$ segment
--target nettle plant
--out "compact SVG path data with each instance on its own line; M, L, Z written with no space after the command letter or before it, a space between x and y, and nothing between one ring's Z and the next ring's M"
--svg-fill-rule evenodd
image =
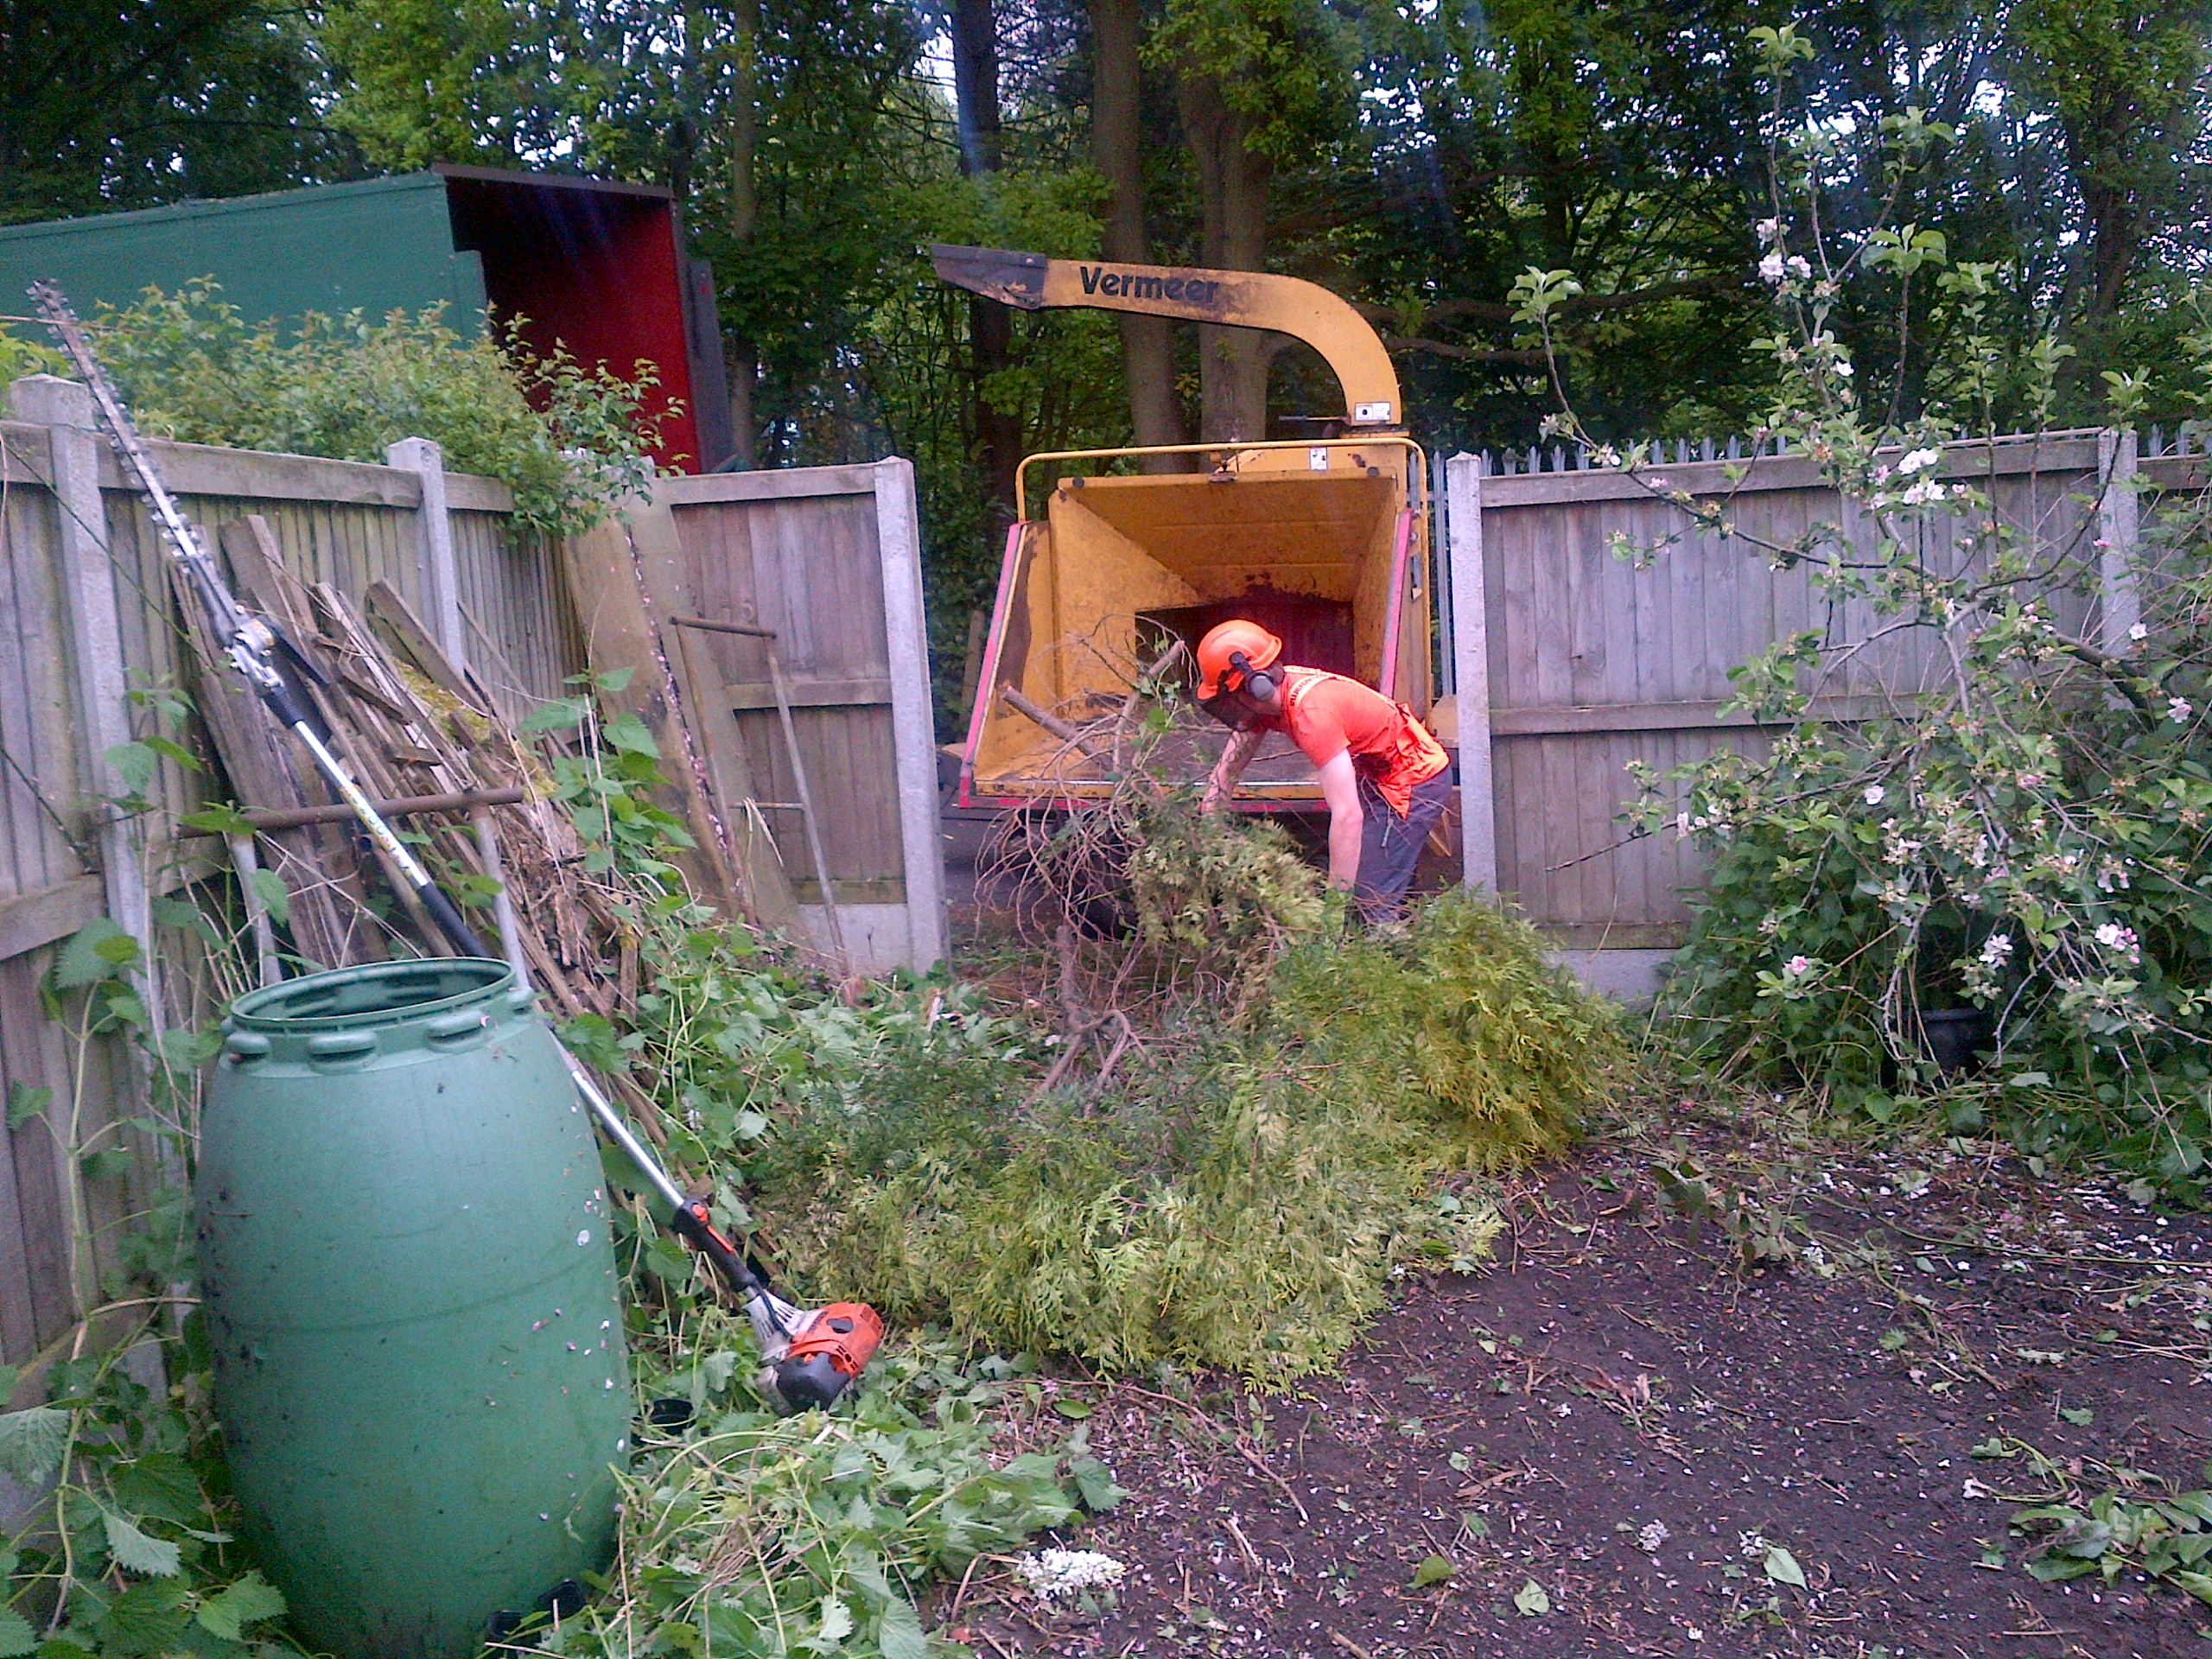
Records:
M1732 465L1723 491L1697 497L1664 480L1647 445L1618 452L1589 436L1565 399L1551 424L1681 510L1681 528L1654 547L1618 543L1615 552L1642 563L1689 536L1720 537L1779 569L1804 567L1829 626L1787 636L1731 673L1735 707L1783 728L1764 753L1721 750L1662 777L1645 768L1633 829L1689 836L1711 855L1711 877L1667 997L1712 1060L1890 1118L1899 1099L1943 1082L1927 1034L1934 1010L1980 1009L1986 1065L1949 1097L1955 1128L1974 1128L1992 1102L2037 1153L2066 1138L2180 1179L2202 1169L2212 1090L2212 754L2204 715L2212 642L2212 516L2195 494L2147 503L2131 583L2141 613L2122 641L2082 638L2107 553L2092 502L2079 503L2081 530L2060 545L2006 521L1995 505L1998 411L2044 429L2065 347L2047 337L2023 353L2001 345L1987 318L1999 275L1991 265L1948 264L1942 235L1895 219L1919 159L1951 135L1916 109L1881 122L1886 200L1871 229L1846 238L1822 217L1840 165L1836 130L1788 116L1781 86L1809 46L1787 29L1757 31L1776 80L1770 215L1758 226L1761 275L1774 301L1775 402L1754 439L1809 458L1837 494L1840 514L1788 540L1764 539L1736 518L1733 497L1750 469ZM1915 321L1943 323L1921 413L1900 419L1901 384L1867 385L1838 334L1839 308L1849 289L1885 291L1897 308L1895 373L1903 377ZM1810 718L1813 698L1878 664L1902 664L1882 718L1845 725ZM1567 272L1529 271L1516 290L1522 317L1551 338L1548 314L1575 285ZM2144 377L2107 372L2116 423L2139 416L2147 393ZM2190 346L2199 386L2212 386L2212 318L2202 315ZM2197 393L2191 427L2212 413L2212 394ZM2100 475L2096 493L2136 486Z

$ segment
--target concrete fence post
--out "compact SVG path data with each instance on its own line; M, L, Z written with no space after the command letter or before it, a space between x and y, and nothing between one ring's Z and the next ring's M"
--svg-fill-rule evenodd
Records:
M60 588L64 601L79 728L83 734L83 777L102 797L120 798L130 791L108 755L134 738L106 513L99 485L100 435L90 389L74 381L41 373L13 382L10 399L16 418L48 428L53 461L52 490L57 503ZM147 950L149 966L137 988L146 1005L149 1030L163 1030L148 885L144 868L143 817L127 816L103 802L98 811L98 841L108 915Z
M129 978L144 1008L147 1031L157 1037L168 1029L145 860L145 814L125 814L111 803L133 792L111 757L115 750L135 741L107 515L100 486L101 438L91 391L78 382L41 373L12 383L10 401L15 418L46 428L53 463L48 485L56 502L57 574L80 741L79 776L87 792L101 798L92 808L105 912L116 925L137 942L144 954ZM97 1291L97 1255L73 1147L59 1149L70 1166L62 1178L73 1199L72 1224L83 1230L71 1252L76 1269L72 1289L80 1316ZM153 1099L150 1063L146 1049L127 1043L120 1072L141 1110ZM159 1143L153 1151L154 1166L163 1180L181 1180L181 1160Z
M893 457L873 466L874 495L884 605L905 889L912 965L925 973L944 959L948 949L936 744L931 692L914 470L911 461Z
M2098 434L2097 474L2099 487L2097 520L2102 649L2110 655L2123 655L2132 645L2131 630L2141 621L2140 596L2133 563L2139 531L2139 503L2136 487L2139 442L2135 430L2105 429Z
M1459 733L1460 805L1464 880L1468 887L1496 893L1497 877L1487 623L1483 543L1481 461L1475 455L1461 452L1446 463L1446 493L1454 696Z
M421 482L422 496L418 516L418 552L424 607L441 650L458 670L468 667L466 632L461 613L456 563L441 446L432 440L411 436L391 443L385 451L388 466L416 474Z

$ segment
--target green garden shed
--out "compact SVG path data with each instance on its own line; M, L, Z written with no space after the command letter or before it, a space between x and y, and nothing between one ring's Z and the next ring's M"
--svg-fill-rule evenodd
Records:
M35 279L55 278L78 308L130 302L150 283L172 290L195 278L212 277L242 314L255 321L360 310L372 316L445 303L450 321L466 334L481 331L486 310L526 319L525 334L540 350L558 342L580 359L626 374L641 357L658 366L663 397L682 406L664 425L664 462L693 473L717 466L734 450L712 274L704 261L689 258L671 194L663 188L444 164L425 172L226 200L0 228L0 296L21 296Z

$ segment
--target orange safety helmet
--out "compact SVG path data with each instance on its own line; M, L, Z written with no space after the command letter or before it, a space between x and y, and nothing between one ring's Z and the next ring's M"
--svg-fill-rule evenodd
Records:
M1211 702L1226 691L1233 691L1246 681L1245 669L1265 670L1279 660L1283 641L1258 624L1242 619L1224 621L1210 629L1198 645L1197 658L1201 677L1195 696L1200 702ZM1234 659L1242 655L1246 665L1237 665Z

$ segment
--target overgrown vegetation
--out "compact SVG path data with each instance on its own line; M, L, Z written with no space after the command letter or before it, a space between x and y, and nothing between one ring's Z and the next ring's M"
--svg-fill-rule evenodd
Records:
M2163 503L2125 581L2113 585L2097 502L2133 487L2104 476L2062 516L2024 514L1997 475L1999 410L2024 398L2030 425L2048 423L2068 349L2047 335L2023 355L2008 352L1992 323L1995 273L1985 264L1951 264L1942 235L1895 218L1894 204L1957 134L1915 109L1883 124L1891 212L1847 239L1827 229L1840 139L1831 121L1801 119L1778 91L1770 115L1772 213L1758 228L1777 326L1761 346L1778 366L1777 394L1756 435L1809 457L1840 497L1840 514L1794 535L1763 535L1726 489L1698 498L1658 477L1644 447L1609 458L1681 511L1683 529L1657 547L1616 550L1643 560L1690 536L1730 536L1749 556L1808 573L1824 620L1731 672L1736 707L1786 729L1765 753L1724 749L1646 785L1637 829L1690 836L1713 855L1713 874L1665 1006L1686 1017L1699 1058L1820 1094L1886 1122L1900 1100L1942 1089L1982 1049L1996 1090L1955 1100L1961 1129L1995 1111L2039 1153L2069 1141L2185 1184L2202 1171L2212 1132L2212 911L2202 889L2212 781L2204 706L2212 648L2212 527L2201 499ZM1867 271L1891 283L1898 329L1926 322L1908 297L1929 293L1941 326L1923 413L1902 419L1903 383L1868 384L1837 332L1852 279ZM1540 325L1574 286L1563 272L1531 272L1521 288L1524 315ZM1877 716L1853 726L1814 719L1815 696L1847 688L1879 703ZM1812 48L1786 29L1760 31L1777 88ZM2141 413L2142 378L2105 371L2120 421ZM2200 298L2189 350L2212 364L2212 320ZM2132 603L2140 620L2090 638L2092 618ZM1947 1025L1966 1039L1941 1055L1929 1031ZM2201 391L2181 393L2199 418L2211 407Z
M518 525L557 536L588 528L621 496L649 486L662 415L645 412L660 374L642 359L626 379L602 365L588 368L563 351L543 356L525 343L518 318L466 339L439 307L372 320L356 311L335 318L311 313L289 326L245 318L210 281L192 281L173 294L152 288L129 308L102 307L88 320L95 346L143 431L186 442L382 463L389 443L412 435L438 442L448 469L499 479L514 491ZM0 329L0 384L37 368L69 372L52 352Z

